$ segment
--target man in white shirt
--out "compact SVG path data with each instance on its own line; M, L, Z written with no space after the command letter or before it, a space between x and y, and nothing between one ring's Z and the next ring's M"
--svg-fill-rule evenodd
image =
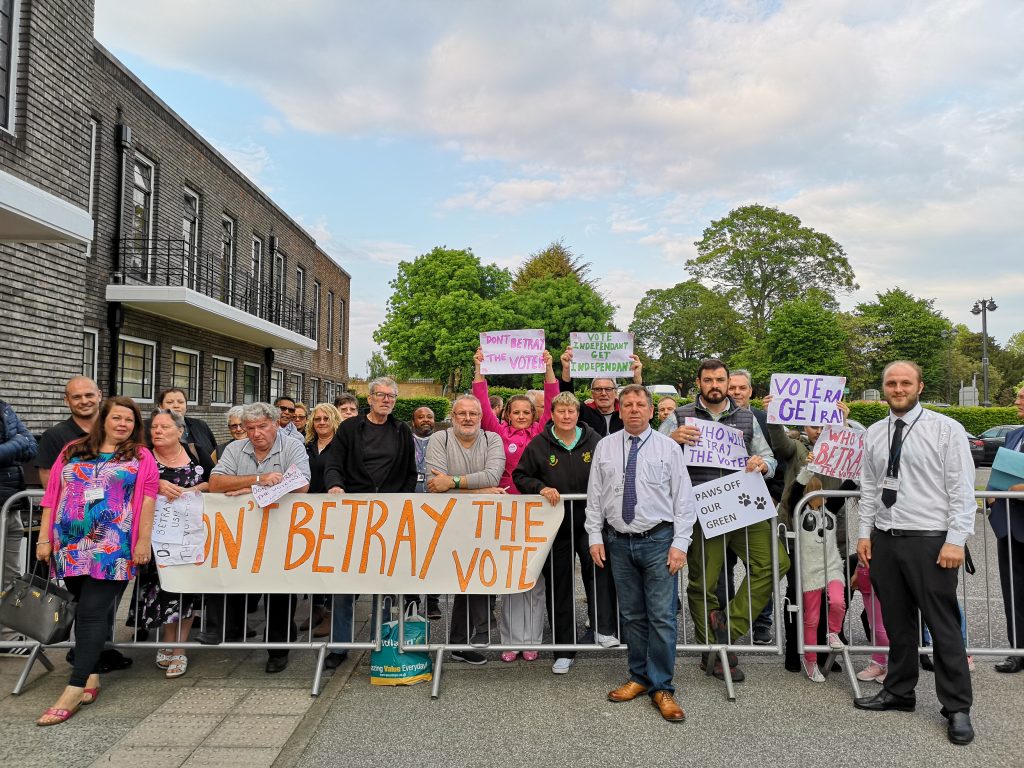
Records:
M649 423L654 413L652 397L641 385L629 385L619 394L619 413L624 430L604 437L596 446L588 485L586 523L592 560L600 568L609 560L618 596L623 636L628 645L629 682L608 693L609 701L625 702L647 693L666 721L682 722L686 716L674 697L673 677L677 636L676 611L676 578L685 563L697 514L689 478L678 447L672 439L652 430Z
M924 386L920 366L907 360L890 363L883 372L883 394L890 408L889 417L872 425L867 432L862 478L858 556L863 566L870 566L871 581L882 607L882 616L890 639L889 666L883 689L877 695L854 699L859 709L913 711L916 705L915 689L918 679L918 647L921 636L918 610L933 636L936 692L948 721L947 736L953 744L969 744L975 736L968 712L972 704L971 680L961 631L956 589L968 537L973 534L977 506L974 496L974 466L963 426L946 416L922 408L918 400Z

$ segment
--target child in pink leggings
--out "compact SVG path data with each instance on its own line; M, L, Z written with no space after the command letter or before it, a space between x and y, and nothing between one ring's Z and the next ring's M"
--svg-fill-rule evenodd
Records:
M883 646L888 647L889 641L883 621L880 603L873 591L868 568L858 564L851 580L851 591L860 590L862 597L868 625L872 631L869 640L871 645ZM873 654L870 661L864 670L857 673L857 678L862 681L872 681L883 684L887 671L887 653L878 652Z
M818 497L808 502L795 522L800 538L800 569L803 594L803 621L805 642L814 643L817 635L822 595L827 589L828 609L827 614L829 647L842 648L839 634L846 611L842 561L840 557L835 533L836 519L825 506L823 497ZM822 489L821 483L805 466L797 476L794 487L805 484L801 495ZM804 672L812 682L819 683L825 680L817 665L817 653L804 652Z

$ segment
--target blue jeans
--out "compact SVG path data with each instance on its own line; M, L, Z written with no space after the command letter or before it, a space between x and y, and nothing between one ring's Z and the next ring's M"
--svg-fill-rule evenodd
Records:
M612 530L606 530L605 541L617 593L623 638L628 645L629 679L646 687L650 696L659 690L674 693L673 680L677 634L675 591L677 578L668 572L667 559L673 535L672 526L667 527L646 538L631 538L618 535Z
M331 642L340 643L352 642L353 637L352 633L353 627L352 619L354 596L350 594L335 594L333 597ZM339 649L340 653L347 653L347 649Z

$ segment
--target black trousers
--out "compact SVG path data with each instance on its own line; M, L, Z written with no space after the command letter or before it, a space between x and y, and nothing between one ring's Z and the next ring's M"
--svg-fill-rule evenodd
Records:
M484 594L458 594L453 599L451 612L450 635L449 639L452 644L465 644L478 631L488 631L491 601L489 596Z
M243 642L246 638L246 619L248 600L253 597L258 599L259 595L229 594L207 594L204 609L207 613L207 631L220 634L223 639L229 642ZM263 594L266 610L266 642L288 642L297 638L298 632L294 619L295 602L291 594ZM287 656L289 651L285 649L269 649L268 657Z
M90 674L95 672L106 640L111 630L111 614L127 585L127 581L95 579L89 576L66 576L64 580L66 587L74 596L77 603L74 628L75 634L74 662L69 686L84 687Z
M969 711L973 701L970 675L960 625L960 617L956 591L959 569L940 567L936 561L945 541L943 537L895 536L877 529L871 534L872 550L870 577L881 604L883 620L890 640L889 664L884 689L897 696L909 696L914 693L919 675L918 657L921 634L918 610L933 635L934 669L938 699L949 713Z
M1011 534L997 540L997 548L1000 582L1007 624L1009 646L1015 648L1024 648L1024 542L1016 541Z

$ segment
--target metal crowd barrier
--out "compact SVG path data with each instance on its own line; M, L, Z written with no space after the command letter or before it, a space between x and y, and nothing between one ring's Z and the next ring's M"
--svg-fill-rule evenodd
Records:
M1010 518L1010 500L1024 501L1024 492L976 491L975 498L981 502L976 519L974 534L967 543L975 573L969 576L966 562L960 569L957 592L962 614L962 625L967 655L988 657L1021 655L1021 648L1011 647L1009 632L1004 633L993 625L993 603L1000 617L1003 612L1002 598L998 591L998 564L992 563L993 537L987 522L988 514L984 499L1006 500L1001 506L997 503L990 514L1006 515L1008 530ZM848 508L844 517L848 555L842 551L845 609L843 628L844 642L838 649L819 643L817 638L805 638L802 576L798 562L814 554L801 551L800 538L794 531L785 535L792 542L795 555L791 571L795 579L797 599L788 608L795 615L798 651L802 665L805 652L826 655L821 674L827 677L836 659L842 656L842 666L855 697L862 696L851 654L886 654L889 646L878 642L876 622L870 619L881 614L875 605L854 596L855 592L851 587L851 574L855 570L856 544L859 533L859 519ZM810 501L817 498L859 499L860 491L820 491L810 492L799 500L792 519L797 522ZM858 626L853 619L861 613L855 606L862 606L868 617L868 629ZM1019 637L1024 628L1017 628L1012 614L1010 618L1013 637ZM930 653L931 646L922 641L918 650L919 655ZM827 588L822 597L826 617L829 604ZM828 541L822 540L821 558L827 557ZM1009 563L1012 603L1013 565L1012 558ZM994 575L997 595L992 595ZM919 624L926 626L919 614ZM872 589L871 601L876 600Z

